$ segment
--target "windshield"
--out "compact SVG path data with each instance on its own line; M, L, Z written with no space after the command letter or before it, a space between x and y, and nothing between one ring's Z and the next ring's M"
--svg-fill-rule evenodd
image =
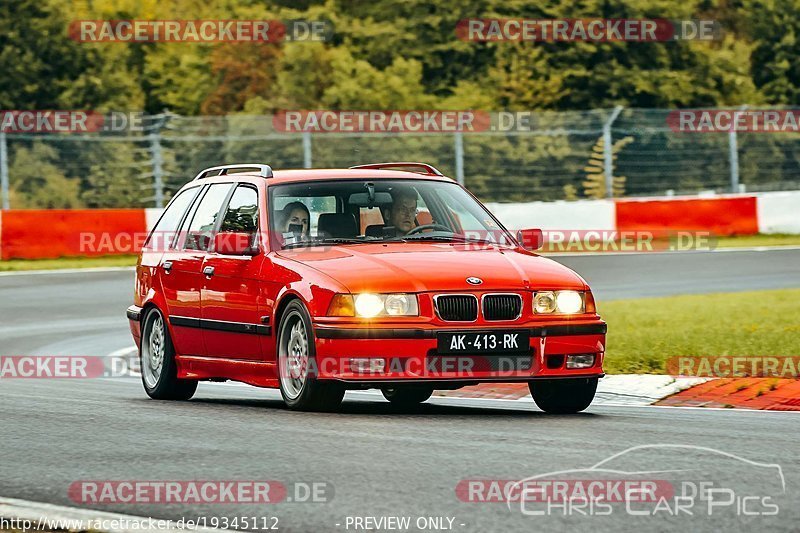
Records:
M382 180L376 179L309 182L272 186L270 190L270 217L272 234L276 236L280 249L333 244L356 244L368 242L392 242L403 243L415 241L485 242L509 245L514 243L510 236L481 204L455 183L414 179L410 180Z

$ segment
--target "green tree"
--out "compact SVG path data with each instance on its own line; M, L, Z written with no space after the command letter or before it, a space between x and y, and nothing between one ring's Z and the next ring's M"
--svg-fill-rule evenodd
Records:
M9 166L9 180L14 202L13 208L69 208L84 207L79 197L79 180L67 178L63 173L59 164L60 157L56 149L40 141L36 141L30 146L19 146L14 149Z

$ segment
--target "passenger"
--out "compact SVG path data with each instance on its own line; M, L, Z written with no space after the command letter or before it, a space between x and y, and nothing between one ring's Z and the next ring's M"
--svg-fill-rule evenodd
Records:
M310 213L308 208L302 202L297 201L287 204L281 211L279 227L279 231L283 233L293 233L298 234L303 240L308 239L309 235L309 229Z

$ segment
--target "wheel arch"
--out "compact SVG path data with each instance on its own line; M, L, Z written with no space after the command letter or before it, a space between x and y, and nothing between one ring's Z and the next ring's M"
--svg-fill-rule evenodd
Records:
M308 312L308 306L300 294L293 291L288 291L282 295L275 308L272 332L273 337L277 338L281 321L288 305L294 301L300 301ZM311 316L310 311L309 314Z

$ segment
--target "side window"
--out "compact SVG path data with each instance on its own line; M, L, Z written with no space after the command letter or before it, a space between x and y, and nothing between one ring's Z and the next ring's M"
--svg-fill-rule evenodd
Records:
M172 200L151 232L145 245L145 248L155 250L165 250L172 241L184 214L198 191L198 186L181 192Z
M240 185L237 188L231 198L221 224L220 232L228 232L255 233L258 228L258 191L252 187Z
M186 240L184 248L190 250L208 250L213 238L213 234L219 213L223 203L231 187L231 184L215 184L210 186L199 204L187 231Z

